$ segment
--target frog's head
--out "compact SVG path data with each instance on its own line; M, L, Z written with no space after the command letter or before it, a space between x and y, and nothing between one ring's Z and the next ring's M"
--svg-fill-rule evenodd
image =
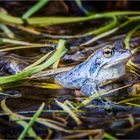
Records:
M118 79L124 75L125 73L125 66L127 62L131 56L132 55L130 50L126 49L124 49L122 43L118 41L113 44L115 45L108 45L106 46L102 49L96 52L98 54L96 55L95 53L96 59L96 63L98 66L95 73L94 74L95 77L96 75L96 79L99 81L113 80Z

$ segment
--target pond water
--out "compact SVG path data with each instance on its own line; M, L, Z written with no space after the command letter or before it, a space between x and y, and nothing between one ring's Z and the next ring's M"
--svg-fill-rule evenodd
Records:
M140 80L139 82L140 74L140 51L139 13L137 6L134 9L135 2L130 3L124 0L121 5L118 0L114 4L114 10L112 7L112 1L104 2L105 5L99 8L98 3L89 1L84 1L82 7L75 1L51 1L47 3L39 11L34 13L33 18L29 16L26 20L21 17L35 2L25 2L21 3L17 1L3 1L0 10L0 19L1 23L0 28L0 86L1 90L0 99L1 103L0 116L0 138L5 139L15 139L19 138L34 116L41 104L45 103L44 108L35 120L30 129L26 133L25 138L60 139L139 139L140 109ZM109 85L114 88L109 90L108 94L102 93L93 94L91 97L82 96L78 88L68 88L72 85L67 84L67 88L59 85L54 81L54 77L61 72L66 72L84 62L93 54L98 50L102 50L107 45L113 45L117 41L121 41L124 49L130 49L133 55L126 65L126 74L118 80L104 81L100 87L104 88ZM99 12L113 11L106 14L102 13L96 14ZM131 11L128 13L122 13L127 10ZM116 10L123 10L118 14ZM15 18L12 20L11 14ZM10 7L14 6L14 10ZM2 18L8 16L10 18ZM110 73L112 71L108 69Z

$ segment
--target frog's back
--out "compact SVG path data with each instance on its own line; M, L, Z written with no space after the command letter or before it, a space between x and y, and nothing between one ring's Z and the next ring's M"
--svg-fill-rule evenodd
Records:
M58 74L55 78L55 82L65 87L70 88L75 88L79 89L83 84L84 81L90 77L91 71L92 69L92 72L93 74L96 69L97 68L93 66L95 66L93 61L88 60L77 66L71 70L67 72L60 74ZM93 67L91 70L91 64Z

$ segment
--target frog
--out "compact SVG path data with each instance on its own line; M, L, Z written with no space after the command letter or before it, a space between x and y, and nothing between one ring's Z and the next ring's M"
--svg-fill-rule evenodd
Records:
M4 71L7 76L7 74L10 75L16 74L22 71L25 67L29 65L29 63L25 61L21 61L23 60L17 57L19 56L16 55L12 57L12 54L11 56L9 55L10 56L5 56L0 58L0 69Z
M113 87L113 82L118 80L122 78L126 73L126 64L131 57L132 55L131 50L127 49L125 49L123 43L120 41L115 41L114 43L106 45L101 49L96 50L89 58L82 63L76 66L70 70L69 71L60 73L56 75L54 79L55 83L63 87L71 89L80 90L81 95L86 96L90 96L96 93L101 91L103 92L110 91ZM106 85L106 82L108 86L105 86L108 88L102 88L105 83Z

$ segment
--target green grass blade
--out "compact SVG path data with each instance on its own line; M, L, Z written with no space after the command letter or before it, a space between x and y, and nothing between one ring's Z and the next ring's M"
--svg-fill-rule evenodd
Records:
M25 137L27 133L33 124L34 124L36 120L39 116L43 110L43 109L45 105L45 103L42 103L42 104L33 116L26 127L24 127L24 129L20 136L19 136L18 140L23 140Z
M50 0L39 0L36 4L27 11L22 17L24 19L26 19L30 17L31 16L41 8Z
M75 67L73 66L67 66L69 67L65 67L54 69L46 70L33 75L32 76L31 78L36 78L45 77L51 75L58 74L59 73L68 71L72 69L73 68Z
M48 53L42 56L42 57L32 64L28 66L23 70L26 70L32 68L38 65L47 59L47 58L52 52L52 51Z
M34 67L27 70L23 70L23 71L17 74L8 76L4 76L0 78L0 84L4 84L17 81L20 80L22 80L26 78L31 76L31 75L39 72L48 67L60 58L66 53L65 44L65 40L60 40L58 44L58 46L55 53L53 53L55 54L51 56L53 57L51 57L44 63L40 65Z
M5 38L0 38L0 42L3 43L17 44L20 45L38 45L33 43L22 41L16 40Z
M125 48L128 49L129 49L129 42L131 37L136 31L137 30L140 28L140 24L138 25L130 31L128 33L124 41L125 45Z
M30 127L30 128L27 133L28 133L29 136L33 138L37 138L37 135L34 130ZM27 126L28 128L28 123L25 121L19 120L21 121L17 121L17 123L23 127L25 129Z
M27 122L18 117L18 115L10 110L6 105L5 100L5 99L1 101L1 107L5 114L9 114L8 115L10 119L10 120L14 121L18 124L22 126L23 128L27 127ZM37 136L33 129L31 127L28 132L29 136L34 138L38 137Z
M4 24L0 24L0 27L7 36L9 38L14 39L15 37L14 33L5 25Z
M28 45L24 46L19 46L8 48L9 47L2 49L0 49L0 52L9 51L13 50L26 49L36 48L47 47L54 47L48 44L35 44L37 45L32 45L26 46Z
M64 132L69 133L73 132L71 131L73 130L69 130L64 128L52 123L47 121L43 121L42 123L42 121L38 121L39 123L50 128L55 130Z
M75 113L66 105L56 100L55 100L58 105L64 110L74 119L78 126L79 125L82 123Z
M61 24L73 23L82 22L90 20L98 19L103 18L113 18L114 16L121 15L139 15L140 13L140 12L137 12L127 11L125 12L113 12L99 13L85 17L36 17L27 19L27 21L29 25L44 26L54 25Z
M32 25L41 26L47 26L61 24L73 23L86 21L90 20L94 18L93 16L89 16L87 17L35 17L27 19L27 22L28 24L34 26Z
M140 15L140 12L138 11L129 11L121 12L123 11L119 11L115 12L98 13L90 16L84 17L41 17L27 18L27 24L32 25L41 26L45 26L61 24L72 23L81 22L95 19L104 18L109 18L120 15ZM2 12L0 12L0 22L3 23L11 23L21 25L19 24L24 24L24 21L20 18L9 15Z
M0 23L8 23L19 24L23 24L24 23L21 18L16 17L6 14L2 12L0 12Z
M90 13L83 7L82 2L81 0L75 0L75 2L77 5L81 10L82 11L87 15Z
M119 140L110 134L105 132L104 135L105 140L106 139L113 140Z
M102 33L105 32L109 31L110 30L118 25L118 21L116 17L115 16L113 17L112 18L113 21L110 23L104 26L99 28L100 29L94 30L92 34L93 34L97 35Z

